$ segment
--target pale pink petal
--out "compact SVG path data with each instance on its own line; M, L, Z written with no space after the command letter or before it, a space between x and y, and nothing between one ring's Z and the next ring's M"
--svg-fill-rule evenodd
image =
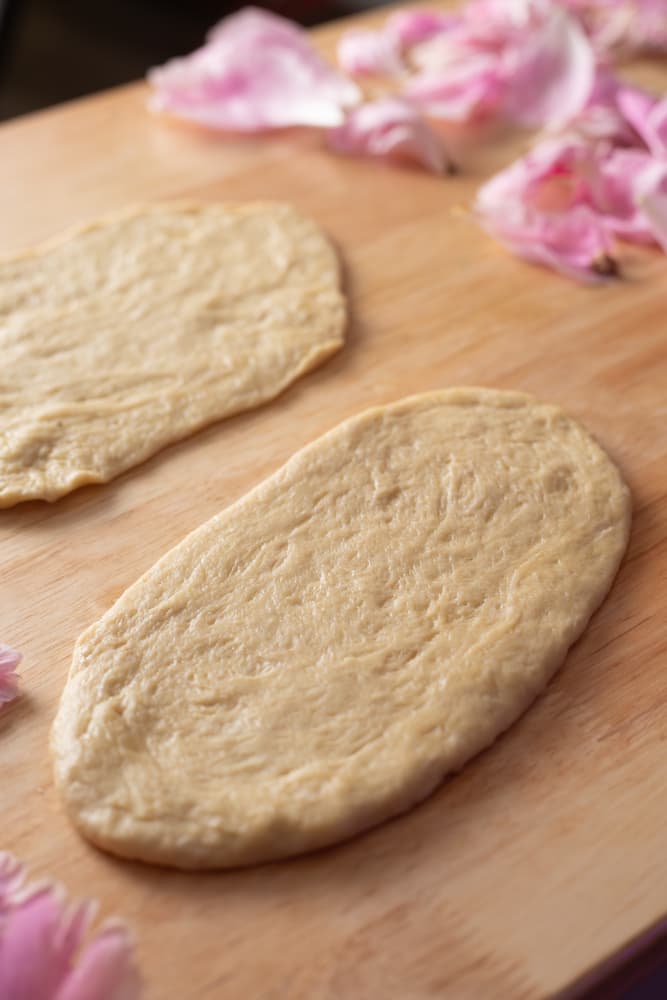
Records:
M6 852L0 851L0 929L2 926L2 920L3 916L8 910L15 894L22 883L24 878L24 868L16 858Z
M132 957L132 942L126 929L120 926L109 926L100 931L89 943L74 969L69 974L64 984L52 1000L136 1000L141 994L141 981Z
M61 905L53 889L44 889L13 905L5 919L0 938L0 997L10 997L14 1000L52 1000L64 977L70 956L62 954L56 943L62 914Z
M478 192L478 206L493 213L505 202L526 204L541 211L552 212L564 212L578 205L590 204L592 186L597 182L597 166L594 148L585 142L565 136L543 141L527 154L491 178Z
M406 68L401 57L400 45L386 32L363 29L351 29L343 34L337 45L337 57L339 65L344 72L351 75L382 75L397 76L403 73Z
M504 63L507 86L504 104L504 114L510 120L529 127L545 126L558 127L582 111L591 95L595 73L595 57L589 42L578 23L559 7L554 7L541 25L527 31L523 44L514 46L506 53Z
M597 187L595 193L596 208L603 216L607 228L618 237L635 242L652 243L656 240L654 230L637 202L637 184L652 164L652 159L646 151L635 149L615 149L602 159L599 166L601 182Z
M663 98L656 105L650 114L649 119L647 135L647 139L649 147L656 156L667 156L667 98Z
M604 139L617 145L634 146L640 144L640 137L633 123L636 118L635 108L639 112L648 98L650 108L654 102L654 98L642 89L626 83L618 78L605 67L599 66L596 71L594 84L588 101L582 112L567 123L567 129L594 140ZM626 103L631 114L625 114Z
M544 216L531 210L508 212L496 217L482 217L481 222L485 229L515 254L525 259L551 268L569 277L585 282L594 283L615 272L613 261L613 242L599 218L585 206L580 206L563 215Z
M5 645L0 644L0 704L13 700L16 696L18 692L18 676L15 671L21 661L22 657L20 653Z
M667 160L655 160L651 165L638 179L635 192L638 206L651 228L655 240L667 253Z
M612 253L613 247L612 237L598 213L589 204L594 176L592 155L585 145L567 140L551 140L491 178L478 192L475 209L482 226L513 252L525 259L548 266L568 276L587 282L597 281L613 271Z
M505 90L505 83L495 59L482 56L476 56L440 72L429 70L413 76L404 89L406 96L417 104L430 116L453 122L463 122L494 113L501 103Z
M424 9L408 9L397 11L388 18L383 30L404 50L429 39L442 32L450 29L460 23L460 16L439 11Z
M407 100L397 97L386 97L360 106L352 110L344 124L328 133L329 144L340 153L413 161L436 173L444 173L448 166L448 160L443 144L438 136Z
M619 50L627 53L642 52L664 52L667 48L667 10L664 0L561 0L567 7L579 16L595 47L601 54Z
M359 102L361 95L356 85L327 64L313 47L306 32L288 20L255 8L247 8L222 21L210 34L206 45L189 56L174 60L149 72L148 79L154 90L150 107L220 129L250 132L299 125L326 127L334 126L344 121L344 108Z
M0 998L15 1000L136 1000L139 995L139 980L135 969L131 944L124 930L103 928L86 947L82 947L83 938L92 918L94 907L92 903L82 903L68 910L60 890L54 885L23 887L24 868L9 855L0 854Z
M584 108L593 88L595 69L594 53L579 23L552 0L476 0L462 9L461 15L451 26L415 48L410 57L419 72L408 84L406 93L434 116L460 121L495 114L522 125L555 127L569 120Z
M667 97L660 100L652 94L633 87L626 86L619 90L618 105L627 120L645 143L649 150L656 155L667 155Z

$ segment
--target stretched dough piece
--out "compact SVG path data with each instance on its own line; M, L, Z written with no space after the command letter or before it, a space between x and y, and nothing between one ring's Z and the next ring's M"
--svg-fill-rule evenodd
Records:
M35 250L0 261L0 508L35 498L53 500L86 483L108 481L165 446L218 419L259 405L277 395L300 375L317 365L342 346L345 311L334 250L317 226L282 203L238 205L161 205L132 210L73 231Z
M56 782L73 822L95 843L119 855L186 868L232 866L275 859L338 841L409 808L513 723L548 681L608 590L627 544L630 496L613 463L583 429L560 410L515 393L472 389L434 392L368 411L344 423L295 455L283 468L185 539L140 579L79 639L53 731Z

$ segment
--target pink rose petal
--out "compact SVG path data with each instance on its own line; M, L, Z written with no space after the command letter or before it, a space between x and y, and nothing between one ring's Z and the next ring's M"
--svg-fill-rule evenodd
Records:
M448 166L448 159L440 138L407 100L399 97L387 97L361 105L350 112L344 124L328 133L329 143L337 152L391 159L411 160L436 173L444 173Z
M605 139L617 145L636 146L641 138L633 124L636 116L635 107L639 113L648 99L649 107L653 106L654 98L645 91L620 80L605 67L598 67L590 96L582 112L567 123L567 128L593 140ZM627 105L630 115L625 111Z
M475 209L482 226L513 252L527 260L542 264L580 281L595 282L614 271L612 238L601 217L589 203L598 183L592 151L583 144L567 140L550 140L499 173L483 186L478 193Z
M493 113L500 106L505 90L504 80L496 60L480 54L451 67L443 74L431 69L413 76L404 89L406 96L417 104L430 116L453 122L464 122Z
M646 133L646 140L649 147L654 154L658 156L667 156L667 98L664 98L658 102L650 113Z
M505 116L510 120L529 127L545 125L554 128L562 125L582 110L588 101L594 83L595 61L592 49L579 25L562 10L555 8L538 27L526 33L524 44L510 50L505 59L507 87L504 105Z
M344 118L344 108L358 102L361 96L357 86L328 65L313 48L306 33L292 22L256 8L246 8L227 18L212 30L205 46L188 56L168 62L165 66L151 70L147 76L154 89L151 106L154 110L168 112L216 128L249 132L301 125L328 127L340 124Z
M344 72L351 75L380 75L399 76L405 69L401 56L400 44L387 32L364 29L351 29L343 34L337 45L337 57L339 65Z
M650 227L656 242L667 252L667 160L655 160L638 179L635 190L637 204Z
M591 46L577 21L552 0L475 0L461 10L460 17L413 50L412 59L420 72L408 83L406 93L434 116L463 120L482 114L497 114L521 125L556 127L579 113L589 99L594 82L595 60Z
M397 11L387 19L384 30L404 50L409 48L457 25L461 19L456 15L432 10L408 9Z
M14 896L24 879L24 869L18 860L6 852L0 852L0 928L2 925L2 919L8 911Z
M136 1000L140 993L140 981L134 965L131 946L125 930L104 928L83 948L82 941L92 917L92 904L84 903L67 912L61 892L54 885L22 888L23 868L7 854L0 856L0 997L15 1000Z
M617 236L633 242L652 243L656 241L654 230L638 203L637 192L638 182L646 173L653 161L647 152L635 149L615 149L602 159L599 166L601 183L596 191L596 207L603 216L608 229Z
M580 206L570 212L559 216L546 217L532 211L508 212L496 217L482 217L482 223L485 229L518 256L535 263L541 264L567 276L583 282L593 283L614 272L612 260L613 242L598 217L585 206Z
M657 156L667 155L667 97L660 100L647 92L631 87L624 87L619 91L618 104L627 121L631 124L651 152Z
M63 954L55 945L62 910L52 891L43 890L11 908L0 937L0 997L11 997L15 1000L40 1000L53 997L65 973L67 964L71 956Z
M0 704L13 700L18 695L18 676L15 672L22 659L21 654L8 646L0 644Z
M53 1000L89 1000L94 997L105 1000L133 1000L140 995L141 982L132 958L132 941L126 929L121 926L109 925L101 930L89 944L79 961Z
M644 51L662 52L667 50L667 12L664 0L561 0L565 5L580 18L590 37L596 50L602 53L620 50L631 53Z

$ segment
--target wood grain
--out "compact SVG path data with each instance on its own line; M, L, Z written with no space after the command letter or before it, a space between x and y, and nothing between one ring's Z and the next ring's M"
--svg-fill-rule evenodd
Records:
M120 913L135 927L149 997L351 1000L500 997L531 1000L558 992L662 916L667 908L663 771L667 749L667 349L665 338L667 259L655 251L628 248L623 254L624 280L604 288L583 288L510 258L479 231L464 210L482 176L511 159L522 143L511 136L468 145L461 174L449 180L337 157L324 151L319 137L300 133L245 139L214 136L147 116L144 86L134 85L0 128L0 250L16 249L74 222L139 200L184 197L209 200L288 199L327 228L341 250L353 315L346 350L264 409L219 424L104 487L86 488L51 506L34 502L2 513L0 520L0 638L24 650L24 696L0 716L0 845L24 858L35 875L56 875L76 895L97 895L105 915ZM70 829L53 794L47 737L76 636L169 547L286 460L293 451L360 408L421 390L460 384L478 384L524 390L561 405L583 421L617 460L634 493L634 521L630 550L611 594L547 692L510 732L413 812L341 847L287 863L218 875L186 875L118 861L91 848ZM657 66L638 66L635 75L664 88L667 74ZM326 49L339 29L332 25L317 36Z

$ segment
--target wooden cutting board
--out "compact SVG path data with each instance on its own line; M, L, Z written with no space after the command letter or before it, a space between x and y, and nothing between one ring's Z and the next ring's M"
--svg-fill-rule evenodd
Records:
M443 179L329 155L317 136L298 134L243 139L211 135L147 116L144 87L138 84L0 128L0 250L15 249L96 214L144 199L288 199L322 223L340 248L352 315L346 349L269 406L212 427L106 486L83 489L54 505L31 503L0 513L0 638L24 651L23 697L0 717L0 845L22 857L36 876L56 875L75 896L97 895L104 915L122 914L135 929L149 999L418 1000L437 997L533 999L562 990L663 917L667 909L664 780L667 746L667 258L653 250L623 250L624 281L589 289L510 258L480 231L465 211L481 179L520 151L521 140L499 137L470 143L458 177ZM463 383L524 390L559 404L584 422L620 465L634 493L634 522L629 553L608 599L546 693L510 732L412 813L338 848L287 863L231 873L192 875L118 861L89 847L69 828L53 789L46 741L76 636L169 547L283 463L298 448L361 408L420 391ZM665 67L632 67L635 77L665 88ZM330 49L336 25L317 36Z

